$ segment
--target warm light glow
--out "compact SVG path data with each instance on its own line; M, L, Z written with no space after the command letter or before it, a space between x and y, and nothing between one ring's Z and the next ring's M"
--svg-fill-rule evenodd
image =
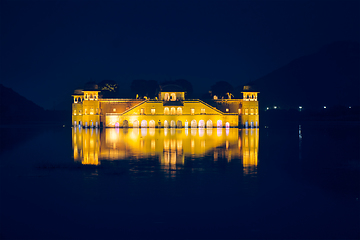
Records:
M326 109L326 106L322 107L325 109Z
M229 112L229 110L230 109L226 108L226 112Z

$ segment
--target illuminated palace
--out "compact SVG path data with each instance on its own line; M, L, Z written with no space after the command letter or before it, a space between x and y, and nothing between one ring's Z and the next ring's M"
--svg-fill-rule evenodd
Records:
M259 127L258 92L252 91L249 86L244 86L243 99L217 99L216 96L210 101L206 103L198 99L185 99L185 91L177 85L168 85L161 87L158 97L154 99L123 99L119 98L115 99L101 98L101 93L96 85L79 90L75 90L73 95L72 114L72 123L74 126L89 127L112 127L135 128L139 127L144 128L185 128L189 127L194 128L233 127L255 128Z

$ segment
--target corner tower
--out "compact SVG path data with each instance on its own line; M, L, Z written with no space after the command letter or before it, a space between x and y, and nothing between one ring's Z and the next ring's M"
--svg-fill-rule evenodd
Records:
M258 97L258 93L260 92L254 91L254 89L250 86L244 86L242 94L243 94L241 113L241 125L246 128L254 128L254 127L258 128L259 126L259 114Z

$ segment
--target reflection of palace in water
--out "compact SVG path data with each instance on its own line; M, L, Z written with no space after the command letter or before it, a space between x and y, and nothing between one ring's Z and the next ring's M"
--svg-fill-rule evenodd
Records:
M114 128L106 128L100 133L99 129L91 129L73 128L73 140L74 160L85 165L99 165L102 160L127 160L151 158L158 158L161 165L174 167L185 164L185 158L192 158L211 157L215 162L219 159L225 159L229 162L233 159L242 159L242 161L245 171L252 171L252 168L257 166L258 162L258 149L259 129L235 129L213 128L208 129L190 128L179 129L169 128L162 129L148 128L126 128L122 129Z

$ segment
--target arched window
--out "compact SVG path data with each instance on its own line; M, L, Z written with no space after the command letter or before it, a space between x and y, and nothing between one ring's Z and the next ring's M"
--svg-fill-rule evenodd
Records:
M204 128L205 127L205 123L204 120L200 120L199 123L199 128Z
M178 115L182 115L182 108L180 107L177 108L177 113Z
M170 100L172 101L176 101L176 94L175 93L171 93L171 97Z
M170 126L171 124L171 128L175 128L176 126L175 122L176 121L172 120Z
M167 120L165 120L164 123L164 128L168 128L169 126L169 124Z
M208 128L212 128L213 126L213 124L211 120L208 120L206 124L207 129Z
M171 110L171 115L175 115L176 111L175 113L175 107L172 107Z
M222 128L222 120L218 120L217 122L217 126L218 128Z
M137 120L136 119L133 123L133 127L136 128L140 127L139 126L139 121Z
M196 120L192 120L191 123L191 128L197 128L197 124Z
M169 115L169 108L167 107L164 108L164 113L165 115Z
M123 122L123 127L126 128L128 127L128 122L129 121L125 120Z
M146 120L142 120L141 123L141 128L146 128L147 126L147 121Z
M169 94L167 93L165 93L164 98L165 101L169 101Z
M182 123L179 119L177 122L177 128L182 128Z
M230 128L230 123L228 122L226 122L225 126L227 127L225 128Z
M151 128L155 128L155 121L154 120L150 120L149 123L149 127Z

